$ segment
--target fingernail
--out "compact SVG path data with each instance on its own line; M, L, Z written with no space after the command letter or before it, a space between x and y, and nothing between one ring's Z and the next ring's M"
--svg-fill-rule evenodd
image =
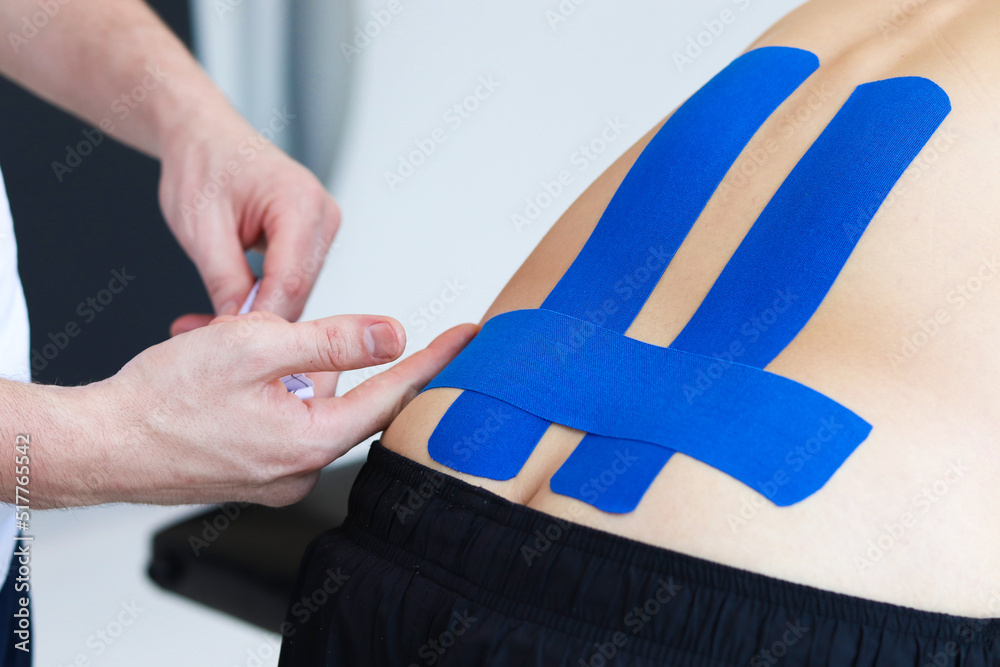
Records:
M235 315L238 311L238 307L235 301L227 301L220 307L217 313L218 316L231 315Z
M394 330L392 326L385 322L379 322L368 327L365 332L364 337L366 346L370 354L377 359L390 359L395 357L398 352L399 347L399 343Z

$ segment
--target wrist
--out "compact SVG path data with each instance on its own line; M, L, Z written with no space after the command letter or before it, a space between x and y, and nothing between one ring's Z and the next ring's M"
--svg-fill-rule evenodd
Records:
M159 108L155 122L157 142L157 157L165 161L173 155L185 153L194 147L221 141L227 141L227 137L245 137L254 130L229 102L222 92L206 79L206 85L174 91L173 99ZM233 141L234 150L238 141Z
M38 406L37 433L33 438L33 477L38 489L36 496L41 502L41 507L61 507L95 505L116 500L112 491L113 480L122 478L116 472L114 458L109 446L114 442L112 421L115 415L113 407L108 404L101 388L103 382L81 387L33 386L37 394L29 399Z

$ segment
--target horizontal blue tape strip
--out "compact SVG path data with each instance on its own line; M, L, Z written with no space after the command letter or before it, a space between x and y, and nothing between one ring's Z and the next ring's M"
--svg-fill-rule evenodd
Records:
M650 141L614 195L583 249L543 303L543 308L594 321L611 330L623 332L630 326L677 250L735 160L774 110L820 66L817 57L808 51L785 47L763 47L740 56L683 104ZM550 424L529 413L518 410L490 436L488 443L476 443L474 437L496 400L480 394L464 392L454 401L429 438L429 455L438 462L453 461L458 471L497 480L511 479L519 472ZM461 460L471 447L476 446L469 457ZM613 443L589 443L610 448ZM663 458L659 451L652 458ZM461 449L463 457L454 456Z
M871 430L869 425L856 414L819 393L789 379L741 364L732 364L715 381L712 393L690 402L683 384L707 361L702 356L643 343L615 332L554 311L540 309L509 312L489 320L475 339L427 388L452 387L490 396L545 420L598 435L644 442L685 453L712 466L753 487L770 491L768 495L778 506L799 502L822 486ZM822 442L811 454L810 465L793 472L787 463L799 447L807 447L810 441ZM443 464L456 469L461 461L443 460ZM626 458L635 452L621 452Z

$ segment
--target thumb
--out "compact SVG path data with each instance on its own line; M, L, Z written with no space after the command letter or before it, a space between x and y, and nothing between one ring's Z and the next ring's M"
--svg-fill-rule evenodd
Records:
M392 318L369 315L339 315L302 323L287 323L271 313L266 316L274 319L266 329L258 329L264 335L257 338L255 351L264 354L268 360L258 368L262 379L303 372L338 371L359 369L390 362L398 357L405 348L405 333L400 323Z
M320 428L327 433L336 433L343 442L357 443L384 429L418 392L458 354L478 332L478 326L466 324L451 329L437 337L430 345L387 370L365 381L339 398L310 399L310 403Z

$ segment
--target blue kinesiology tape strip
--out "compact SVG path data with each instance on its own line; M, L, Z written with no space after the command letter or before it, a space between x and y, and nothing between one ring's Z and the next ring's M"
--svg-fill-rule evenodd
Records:
M735 362L716 381L716 389L691 403L685 398L684 380L693 376L706 360L704 356L648 344L582 320L544 309L508 312L491 319L468 347L430 383L429 388L450 387L471 390L491 396L545 420L603 436L643 442L686 453L750 485L772 478L794 447L825 430L828 440L808 465L779 487L771 500L782 506L798 502L823 484L870 431L870 426L854 413L821 394L794 381ZM614 454L629 462L635 455L628 447ZM445 460L441 463L453 467L456 462Z
M608 329L624 332L631 324L694 223L735 160L767 118L819 65L816 55L794 48L767 47L742 55L709 82L676 111L646 147L611 200L586 245L543 304L543 308L601 322ZM519 472L550 423L514 408L506 421L484 428L490 409L498 409L494 398L466 391L457 398L429 438L429 455L438 462L451 461L454 470L498 480L510 479Z
M791 342L816 311L872 218L901 176L950 112L950 100L941 88L925 78L904 77L863 84L858 87L780 187L753 226L688 324L671 344L675 348L708 355L728 352L733 342L744 343L746 349L739 361L763 369ZM764 324L759 321L762 312L779 310L776 322ZM744 326L758 334L747 337Z
M926 79L908 76L860 85L784 182L755 223L688 324L670 345L675 349L732 360L763 369L794 339L822 302L865 229L899 178L950 112L950 103L943 89ZM662 453L646 445L632 446L635 461L619 475L604 476L615 481L613 485L601 484L595 474L615 465L614 451L599 439L587 435L550 483L555 492L585 500L593 499L595 487L600 494L596 506L611 513L633 511L654 477L647 470L666 464ZM768 496L773 484L761 489ZM693 378L688 378L689 386L698 386Z

